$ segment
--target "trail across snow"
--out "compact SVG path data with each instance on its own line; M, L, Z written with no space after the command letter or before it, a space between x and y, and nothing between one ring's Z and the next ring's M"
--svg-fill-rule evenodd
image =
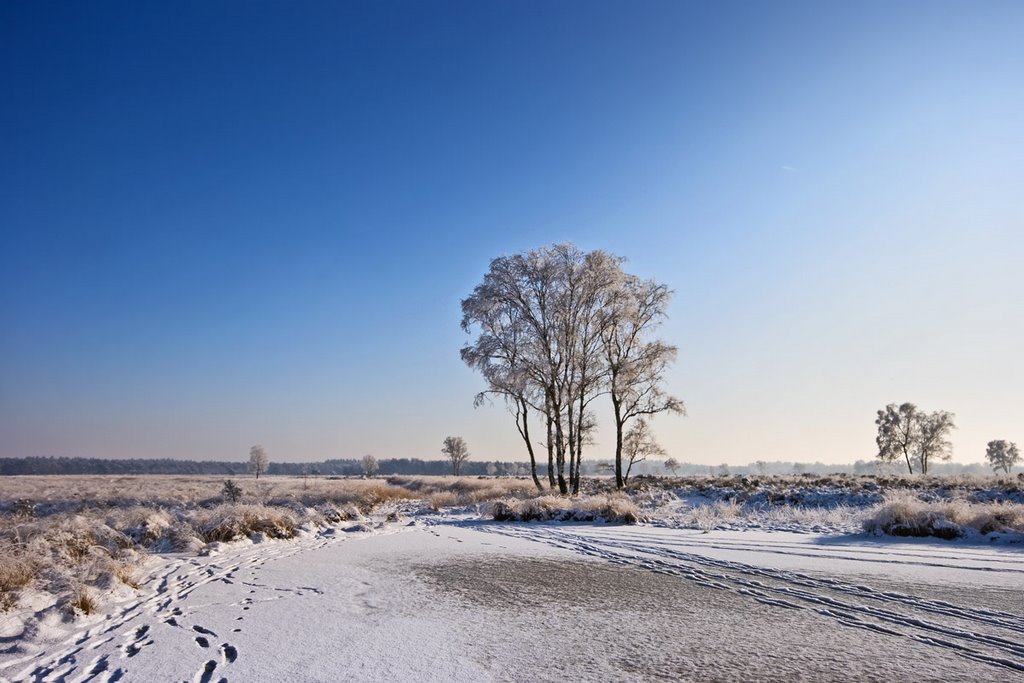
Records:
M696 541L671 534L638 534L636 529L551 527L503 528L493 527L490 532L518 537L525 537L639 569L676 576L707 588L737 592L763 604L798 610L807 608L844 626L860 628L953 651L961 656L1015 672L1024 672L1024 603L1021 598L1008 604L1008 612L907 595L900 592L880 590L865 584L713 557L708 551L768 552L806 558L808 567L821 559L909 566L925 569L993 573L999 577L993 582L1024 593L1024 556L1002 552L922 550L899 550L891 543L883 551L838 547L839 552L821 553L804 543L763 543L755 550L740 539ZM929 591L927 572L922 572L920 591Z
M42 624L35 632L0 643L0 680L48 682L179 681L206 683L255 681L420 680L769 680L1024 680L1024 553L1022 549L939 542L879 542L863 536L841 538L768 532L701 532L643 526L504 524L437 517L348 532L333 530L291 541L227 546L206 557L160 557L142 597L112 614L76 625Z

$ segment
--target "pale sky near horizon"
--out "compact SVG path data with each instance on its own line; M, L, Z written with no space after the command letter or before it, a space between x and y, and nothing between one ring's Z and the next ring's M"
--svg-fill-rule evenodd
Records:
M687 402L689 416L657 418L654 432L672 455L686 462L744 464L760 459L839 463L874 457L875 410L902 400L956 413L954 462L978 462L991 438L1024 442L1024 39L1024 2L880 2L853 3L493 2L289 3L33 3L0 5L0 340L0 457L40 455L243 460L255 442L280 462L363 456L437 458L445 435L464 435L476 459L526 459L511 419L500 406L472 408L483 381L460 363L459 303L481 279L492 257L564 240L626 256L631 271L667 282L676 292L662 337L680 348L667 388ZM606 430L586 458L612 455ZM599 401L599 416L607 426L611 409Z

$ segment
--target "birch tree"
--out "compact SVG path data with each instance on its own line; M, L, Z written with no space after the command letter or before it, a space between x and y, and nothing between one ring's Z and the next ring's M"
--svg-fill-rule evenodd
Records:
M666 451L656 442L646 419L637 419L624 437L622 449L627 465L626 469L623 475L623 484L627 483L633 466L638 463L645 461L648 457L664 455Z
M264 448L260 445L253 445L250 450L250 455L248 463L248 468L250 472L255 474L255 478L258 480L261 474L265 473L269 465L269 458Z
M666 395L661 388L665 369L675 356L675 349L646 336L663 317L669 290L657 284L654 302L639 301L647 292L640 280L622 271L623 258L599 250L586 252L571 244L559 244L493 260L483 281L462 304L464 331L478 336L461 350L462 360L483 375L488 387L476 397L477 404L491 396L501 396L515 418L517 429L527 447L537 487L542 487L536 473L536 456L528 425L531 413L542 418L548 462L549 485L564 494L579 492L584 450L591 443L597 421L593 403L598 396L614 392L616 407L618 485L622 485L621 442L628 420L668 410L682 412L682 402Z
M952 444L948 437L950 432L955 428L953 413L945 411L936 411L930 414L919 416L918 439L916 452L921 474L927 475L932 460L949 461L952 456Z
M619 286L609 308L609 324L604 327L603 349L608 370L609 388L616 430L615 475L617 487L621 489L625 483L623 472L623 443L626 426L632 419L664 412L685 414L685 407L682 401L665 393L662 386L665 372L677 355L677 348L649 338L666 316L666 308L672 292L664 285L651 280L645 281L633 276L626 276Z
M461 351L462 361L483 375L489 389L477 394L473 404L478 407L487 401L490 396L499 396L515 419L516 428L528 451L531 475L538 490L544 490L538 477L535 452L529 429L530 405L536 402L527 395L532 391L530 382L529 333L519 302L527 297L521 290L522 280L513 272L514 264L499 259L492 263L492 272L495 276L478 288L474 295L463 301L463 330L468 332L474 324L480 327L481 333L473 344L465 345ZM549 475L553 469L549 462Z
M360 460L360 467L364 475L364 476L372 478L379 472L379 464L376 458L371 454L367 454Z
M876 424L878 428L876 443L879 449L878 458L884 462L893 462L903 456L910 474L914 474L914 463L918 464L918 472L926 475L933 460L950 460L952 455L952 444L949 439L949 434L955 427L953 414L947 411L923 412L913 403L890 404L883 410L877 411Z
M986 458L995 471L997 472L1001 469L1005 474L1009 474L1012 468L1021 461L1019 450L1015 443L1002 440L994 440L987 443Z
M470 456L467 444L462 437L453 436L449 436L444 439L442 451L449 460L452 466L454 475L459 477L463 465L468 461Z
M902 456L905 460L910 474L914 473L912 459L916 445L919 439L920 427L920 412L915 404L907 402L899 405L890 403L884 410L877 411L876 424L878 428L876 443L878 450L878 459L884 462L893 462Z

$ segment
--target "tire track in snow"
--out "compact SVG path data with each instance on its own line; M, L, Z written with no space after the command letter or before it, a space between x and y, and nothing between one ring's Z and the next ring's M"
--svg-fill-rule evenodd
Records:
M1009 670L1024 672L1024 640L1015 634L1024 634L1024 616L957 605L945 601L921 599L899 593L876 591L867 586L846 584L835 579L821 579L800 573L762 567L676 550L653 539L649 542L584 535L566 528L527 526L480 526L479 531L537 541L618 564L681 577L712 589L727 590L748 596L762 604L789 609L810 609L845 626L864 629L892 637L907 638L926 645L940 647L972 660ZM971 630L933 621L935 615L971 623ZM979 627L1009 631L1012 636L974 630ZM850 597L872 603L851 602Z

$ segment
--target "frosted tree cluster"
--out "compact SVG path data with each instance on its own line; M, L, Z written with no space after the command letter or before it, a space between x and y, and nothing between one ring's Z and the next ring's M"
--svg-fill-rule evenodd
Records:
M914 403L888 404L885 409L877 411L876 424L878 428L876 443L879 449L878 458L885 462L891 462L904 458L910 474L914 473L915 464L921 474L927 474L930 464L936 460L949 461L952 455L952 444L949 440L949 434L955 427L953 414L947 411L923 412Z
M683 402L663 391L664 373L675 358L678 349L652 337L665 317L671 292L665 285L624 272L624 259L600 250L586 252L571 244L560 244L494 259L481 284L462 303L462 328L476 338L461 350L462 360L483 375L488 388L476 396L477 405L498 396L507 404L529 456L533 478L539 490L543 488L537 473L537 455L530 417L537 418L538 444L546 450L549 486L565 494L578 492L584 447L589 444L597 424L594 403L599 396L609 396L616 434L615 469L617 487L625 485L624 448L641 442L626 440L631 421L662 412L684 413ZM637 456L661 452L648 432Z

